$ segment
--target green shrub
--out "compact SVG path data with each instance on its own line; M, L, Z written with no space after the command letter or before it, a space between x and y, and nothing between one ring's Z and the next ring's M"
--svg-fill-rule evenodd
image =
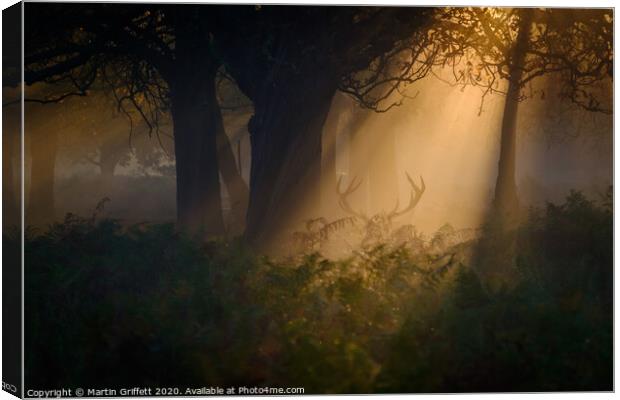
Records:
M26 385L32 387L201 386L267 385L304 387L307 393L424 392L478 391L611 390L612 363L612 232L611 203L600 206L573 192L565 204L533 212L516 236L521 280L508 288L492 290L470 267L456 264L455 257L379 247L343 260L328 260L317 254L285 259L272 259L255 254L240 241L195 242L176 233L172 225L138 225L123 228L117 221L69 216L43 233L26 235ZM20 240L15 236L5 236L4 241Z

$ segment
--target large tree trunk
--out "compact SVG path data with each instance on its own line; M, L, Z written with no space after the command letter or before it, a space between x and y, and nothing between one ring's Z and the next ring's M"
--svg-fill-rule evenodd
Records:
M55 168L58 140L58 134L56 130L51 129L46 131L33 131L27 132L31 157L30 179L29 204L27 215L26 225L39 225L49 223L53 221L55 216L54 192Z
M171 109L173 123L176 165L177 196L177 221L179 229L189 234L207 237L224 234L224 224L222 216L220 187L217 157L216 137L217 133L216 125L218 108L215 98L215 74L218 66L209 59L209 49L198 45L203 42L195 40L195 33L181 28L177 31L176 50L175 76L169 80Z
M231 220L228 227L231 234L239 234L243 232L248 205L249 197L249 190L248 186L241 176L241 171L238 169L232 147L224 127L221 111L217 106L216 113L216 126L217 134L216 138L217 146L217 153L219 169L229 196L231 211Z
M510 67L510 75L502 122L501 133L500 155L498 165L498 172L495 189L494 208L495 217L505 225L512 225L518 220L519 208L516 181L516 149L517 127L517 117L522 78L527 46L529 41L530 33L531 15L532 11L524 8L521 12L521 20L519 26L519 30L515 45L512 51Z
M264 249L272 249L274 244L287 229L301 223L304 218L315 216L320 207L321 143L322 130L329 110L332 98L337 88L337 79L324 78L305 85L294 85L287 81L276 86L271 94L265 102L255 102L255 114L249 124L252 148L252 164L250 198L247 220L246 236L250 243Z

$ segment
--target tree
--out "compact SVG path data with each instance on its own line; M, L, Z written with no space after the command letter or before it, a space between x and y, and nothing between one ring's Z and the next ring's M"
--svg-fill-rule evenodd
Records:
M249 187L241 175L242 165L241 154L237 154L240 160L236 160L231 143L224 125L223 111L236 115L248 113L252 108L251 102L240 92L233 79L221 68L216 80L219 111L216 115L217 131L217 150L220 173L226 186L231 207L231 216L228 231L233 234L242 234L244 230L249 198ZM239 138L236 145L240 145Z
M401 83L415 81L427 71L426 64L417 64L425 51L428 38L424 25L431 10L422 8L332 7L258 7L236 7L232 20L223 18L215 31L217 50L224 60L226 69L253 103L255 112L249 124L252 149L252 161L250 199L247 220L246 236L251 242L268 246L276 240L276 236L308 209L320 203L317 190L320 177L321 151L321 133L334 95L338 89L358 98L365 107L386 111L390 106L381 109L381 102L395 92Z
M84 96L96 79L103 79L114 92L120 108L133 107L151 130L157 131L157 125L163 113L169 111L172 116L176 156L177 194L177 217L179 228L191 233L222 234L224 229L222 217L216 147L218 111L214 84L219 64L212 52L212 36L207 28L206 8L198 6L100 5L77 5L69 9L64 5L42 4L31 4L27 13L26 32L25 76L27 84L43 81L51 83L70 82L74 89L46 100L51 101L70 96ZM57 24L50 15L63 15L63 24Z
M613 50L612 39L612 10L587 10L522 8L510 9L482 8L449 8L439 17L438 30L447 64L453 68L455 82L480 86L484 89L483 97L491 93L503 93L506 97L502 123L500 152L494 202L494 211L499 220L510 226L517 220L519 207L515 178L516 164L517 117L519 102L528 96L524 89L536 79L545 76L555 79L561 88L560 97L591 111L610 112L610 108L602 102L608 84L612 77Z
M421 28L430 10L421 8L405 9L358 7L265 7L234 7L234 13L227 7L98 5L96 14L91 6L79 6L65 12L63 27L50 26L48 16L60 12L57 5L37 5L39 12L28 25L29 48L26 56L27 82L67 80L74 83L75 91L58 96L84 95L92 82L109 68L117 68L113 75L126 83L118 101L130 103L146 119L157 119L159 107L142 110L138 97L168 105L173 119L177 172L178 223L192 232L207 227L212 234L222 230L218 183L213 151L217 143L217 110L213 82L221 61L256 108L250 126L252 149L252 186L248 216L248 238L257 238L264 227L279 228L280 222L290 219L295 208L306 195L305 189L314 186L320 174L320 133L333 95L338 88L356 97L367 107L376 107L399 87L395 83L414 81L428 70L425 66L414 68L428 38ZM305 203L317 203L308 198Z
M64 128L68 113L66 104L62 101L39 104L31 102L25 103L24 112L27 116L24 120L24 135L23 140L25 153L24 158L25 171L23 171L25 183L25 187L28 191L24 201L26 205L26 225L40 225L52 222L55 217L55 173L59 139L59 132ZM28 97L33 95L44 97L48 94L44 85L36 85L31 87L26 87L24 95ZM19 105L11 103L5 107L9 109Z

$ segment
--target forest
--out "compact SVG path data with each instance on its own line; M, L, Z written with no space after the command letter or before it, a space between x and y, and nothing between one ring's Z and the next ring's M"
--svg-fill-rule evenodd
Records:
M156 387L192 388L206 386L301 387L306 394L598 391L613 391L613 9L152 4L25 2L23 64L3 59L3 244L7 257L19 259L20 242L24 239L26 389Z

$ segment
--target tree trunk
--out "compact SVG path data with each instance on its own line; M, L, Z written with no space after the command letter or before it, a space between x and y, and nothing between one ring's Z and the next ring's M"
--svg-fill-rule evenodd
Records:
M177 221L179 229L191 235L201 235L205 237L224 234L224 226L221 208L221 197L217 159L216 136L216 114L218 110L217 104L211 100L215 98L215 72L218 66L210 64L205 55L195 55L199 50L191 47L192 39L180 34L177 38L177 75L170 82L170 96L174 135L177 189Z
M290 79L276 86L265 102L255 102L255 113L249 124L252 149L252 162L250 200L247 219L246 238L254 245L264 249L272 249L274 245L287 229L300 224L306 217L315 216L320 207L321 141L322 131L330 106L332 98L337 88L337 79L324 79L321 81L313 81L311 85L292 85Z
M54 193L55 165L57 152L58 134L53 128L47 131L31 131L27 133L29 140L29 145L31 157L30 179L29 204L27 215L26 225L39 225L53 222L55 215Z
M513 225L518 220L519 204L516 182L516 149L517 127L517 117L522 78L527 46L529 41L532 13L531 9L522 9L521 14L521 20L519 26L519 32L511 56L510 75L502 122L501 133L500 155L498 165L498 174L496 182L494 204L494 211L495 215L503 225Z
M243 232L248 205L249 197L249 190L248 186L241 176L241 171L238 169L232 147L224 127L221 112L218 106L216 110L216 124L217 134L216 138L217 146L217 153L219 169L229 196L231 211L231 220L228 227L231 234L239 234ZM214 97L213 101L217 101Z

